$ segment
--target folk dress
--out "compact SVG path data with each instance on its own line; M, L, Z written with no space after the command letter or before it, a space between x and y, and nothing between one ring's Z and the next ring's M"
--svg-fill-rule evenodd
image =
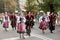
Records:
M44 19L42 15L39 19L40 24L39 22L39 28L43 30L45 30L47 27L47 22L45 20L45 16Z
M3 16L3 28L8 28L9 27L9 23L10 19L9 21L9 16Z
M21 17L20 18L19 22L18 20L17 32L17 33L22 34L20 33L25 33L26 29L26 25L25 24L26 20L25 17ZM21 19L22 18L22 22Z

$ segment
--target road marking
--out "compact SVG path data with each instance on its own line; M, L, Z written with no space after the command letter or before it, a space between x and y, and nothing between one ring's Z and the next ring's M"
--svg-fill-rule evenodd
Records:
M53 40L53 39L40 35L39 34L31 33L31 37L35 37L39 38L43 40ZM21 38L18 37L13 37L13 38L1 39L4 40L16 40ZM28 38L30 36L25 36L25 38Z
M35 37L39 38L43 40L53 40L53 39L40 35L32 33L31 35Z

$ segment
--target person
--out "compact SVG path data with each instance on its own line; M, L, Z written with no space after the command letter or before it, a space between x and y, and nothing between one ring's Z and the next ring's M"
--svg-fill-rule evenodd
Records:
M37 23L39 20L40 15L38 14L36 14L36 18L35 16Z
M30 35L31 31L31 22L34 18L31 14L31 12L27 12L28 14L26 16L26 31L27 35L31 36Z
M49 29L49 21L50 23L49 15L45 14L44 18L45 17L46 24L47 22L47 26Z
M43 34L45 33L44 29L45 31L47 27L47 24L44 16L42 12L40 15L39 22L39 29L41 29Z
M20 34L20 39L22 36L24 40L25 39L24 34L26 29L26 25L25 24L26 20L24 16L25 15L21 15L21 13L18 21L17 32L18 33Z
M41 22L43 17L43 13L41 12L39 19L39 24Z
M17 21L16 22L16 26L18 26L19 20L21 15L19 11L17 15L16 14Z
M3 21L3 17L4 13L0 14L0 19L1 25Z
M31 18L32 16L31 21L31 27L32 29L35 23L35 19L33 13L31 13Z
M15 29L16 31L16 23L17 19L14 13L10 16L10 17L12 29L14 30Z
M3 29L4 27L6 32L7 30L7 29L9 26L9 17L7 13L5 13L3 17Z
M49 29L52 34L54 29L55 31L55 25L56 15L55 17L54 12L51 12L49 18L50 19L49 26L50 26Z

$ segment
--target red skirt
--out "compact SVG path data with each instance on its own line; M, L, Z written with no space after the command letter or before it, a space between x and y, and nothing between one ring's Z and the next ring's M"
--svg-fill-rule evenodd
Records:
M25 24L23 23L19 23L17 27L17 32L20 33L24 33L26 28L25 29Z
M8 28L9 23L8 22L8 21L4 22L3 21L3 26L4 28Z
M45 29L47 28L47 22L41 22L39 26L39 28L44 30Z

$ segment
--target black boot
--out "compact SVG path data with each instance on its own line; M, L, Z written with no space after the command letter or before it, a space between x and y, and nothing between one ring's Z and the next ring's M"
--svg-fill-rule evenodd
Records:
M50 29L51 33L53 33L52 30L51 31Z
M28 30L27 28L27 35L30 36L31 30Z

